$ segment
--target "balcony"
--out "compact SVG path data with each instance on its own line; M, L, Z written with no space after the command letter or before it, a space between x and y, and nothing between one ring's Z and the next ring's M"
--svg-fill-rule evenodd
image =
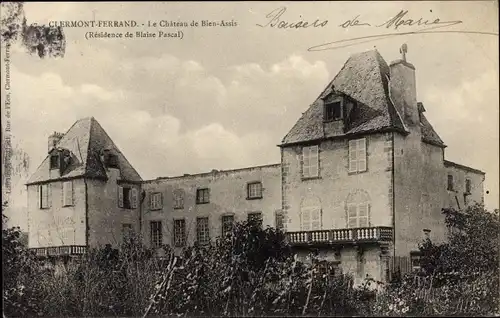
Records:
M329 230L302 231L294 232L287 232L286 234L288 241L291 245L300 246L332 245L341 244L377 243L387 243L392 241L393 231L391 227L365 227L363 228L333 229Z
M30 250L34 251L36 256L41 257L55 256L72 255L81 255L86 253L87 246L71 245L69 246L61 246L49 247L33 248Z

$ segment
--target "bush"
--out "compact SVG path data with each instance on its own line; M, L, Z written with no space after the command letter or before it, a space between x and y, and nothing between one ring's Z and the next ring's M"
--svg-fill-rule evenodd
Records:
M272 228L262 229L255 222L235 224L232 234L219 238L210 246L193 246L185 249L180 255L176 255L168 246L163 247L166 255L163 259L156 258L154 252L142 246L140 238L134 238L119 251L107 247L90 250L82 259L68 259L57 264L39 260L18 244L16 231L12 229L4 231L4 269L9 273L4 290L5 314L11 316L140 316L146 313L152 315L221 316L306 315L356 315L370 312L369 301L375 295L367 289L353 289L353 278L343 274L331 275L321 269L314 257L307 263L300 262L284 239L284 233ZM47 262L52 265L45 269Z
M465 211L458 211L451 209L442 209L445 216L445 221L450 233L449 242L441 244L436 244L429 240L424 241L420 246L422 271L409 274L402 278L401 282L392 284L387 289L377 300L375 311L380 315L489 315L499 312L499 248L500 222L498 211L493 213L486 211L482 205L469 206Z
M177 265L172 263L162 281L157 284L158 288L149 312L156 315L223 316L306 315L310 314L341 315L350 315L359 314L359 301L368 294L367 290L354 290L352 278L346 275L331 276L319 270L313 257L310 263L301 263L285 241L283 232L270 228L263 230L256 223L242 223L236 225L231 235L218 239L214 245L205 247L195 246L186 251L183 258L178 260Z

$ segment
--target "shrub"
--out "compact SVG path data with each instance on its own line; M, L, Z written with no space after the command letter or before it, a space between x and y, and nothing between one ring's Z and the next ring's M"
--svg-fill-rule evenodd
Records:
M341 315L352 315L359 314L359 302L370 298L368 290L354 290L352 277L342 274L331 276L319 270L316 260L311 254L311 261L306 263L300 262L284 239L284 233L273 228L261 229L258 224L245 222L235 226L232 234L218 239L214 245L205 247L195 246L187 250L177 264L171 263L161 280L148 312L157 315L224 316L306 315L310 314Z
M443 209L446 224L450 234L448 242L441 244L436 244L429 240L424 241L420 246L422 271L405 275L400 282L391 284L383 294L378 297L375 306L375 310L378 315L488 315L500 312L498 291L499 281L499 248L500 222L498 211L492 213L484 209L482 205L469 206L465 211L458 211L451 209Z

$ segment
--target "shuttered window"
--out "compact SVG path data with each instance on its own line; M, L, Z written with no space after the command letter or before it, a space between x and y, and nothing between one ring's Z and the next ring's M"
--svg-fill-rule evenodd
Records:
M316 230L320 230L322 221L321 218L321 208L312 206L310 207L302 207L301 210L301 228L303 231Z
M320 148L316 145L315 146L305 147L302 150L302 174L303 178L311 178L319 176L319 157L318 153Z
M118 207L126 209L130 209L137 208L138 204L138 190L135 188L130 187L118 186Z
M361 139L351 140L349 142L349 172L363 172L367 170L367 166L366 143L366 137Z
M370 226L369 225L369 203L362 203L358 204L352 203L353 204L348 204L347 209L347 218L348 228L366 227Z
M63 206L72 206L74 205L73 194L73 182L71 181L65 181L67 182L63 182Z

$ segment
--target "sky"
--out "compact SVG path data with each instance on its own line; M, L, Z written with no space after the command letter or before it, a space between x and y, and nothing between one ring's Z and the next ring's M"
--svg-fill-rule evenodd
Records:
M47 136L55 131L66 132L77 119L94 116L144 179L209 171L213 169L228 169L281 162L278 143L341 68L351 54L376 48L387 62L400 58L399 49L404 42L408 46L407 59L416 67L417 97L425 105L427 117L446 144L445 159L486 171L485 192L486 208L499 208L499 180L498 3L492 1L450 2L334 2L260 2L164 3L160 2L88 3L26 3L24 9L28 23L46 24L50 21L99 20L136 20L140 28L65 28L66 50L63 58L43 58L28 54L18 45L12 46L10 71L13 143L23 149L30 157L30 173L35 170L47 154ZM404 18L463 22L442 30L476 31L497 34L459 33L430 33L393 36L332 50L308 51L310 47L328 42L378 34L416 31L418 26L401 26L397 30L375 27L397 15L400 10L409 10ZM153 32L183 30L183 38L85 39L87 31L134 32L138 30ZM26 223L25 176L19 176L13 183L11 221L24 227ZM160 21L234 21L237 26L172 28L147 28L140 25ZM278 18L282 21L328 21L326 26L295 29L267 26L269 14L282 6L286 11ZM363 26L339 27L345 22L356 18Z

